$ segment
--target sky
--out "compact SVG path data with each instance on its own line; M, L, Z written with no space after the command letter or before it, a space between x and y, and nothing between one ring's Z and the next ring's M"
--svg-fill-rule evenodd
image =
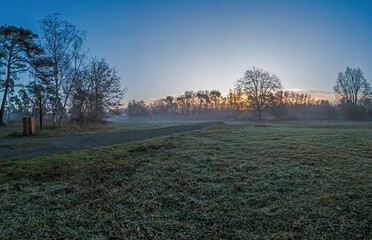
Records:
M285 1L277 0L181 0L27 0L7 1L1 0L0 24L21 26L39 33L38 21L48 14L60 13L62 18L72 23L87 34L84 45L86 49L90 48L89 55L105 58L107 62L118 70L122 85L129 88L124 101L134 99L149 99L181 94L187 90L218 90L225 93L234 88L234 84L238 78L243 77L245 71L254 66L276 74L281 80L284 89L296 89L333 91L339 71L345 71L347 66L361 68L366 79L372 84L372 0L289 0Z

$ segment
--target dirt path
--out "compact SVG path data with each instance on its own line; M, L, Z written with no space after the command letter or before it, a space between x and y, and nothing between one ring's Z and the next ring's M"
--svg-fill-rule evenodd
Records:
M95 147L106 146L134 141L142 140L165 135L201 129L212 125L215 123L208 122L189 125L183 125L165 128L139 131L98 134L80 135L42 138L0 138L0 160L7 160L19 158L30 158L38 156L75 151L78 150L94 148ZM9 147L12 145L16 145L18 147Z

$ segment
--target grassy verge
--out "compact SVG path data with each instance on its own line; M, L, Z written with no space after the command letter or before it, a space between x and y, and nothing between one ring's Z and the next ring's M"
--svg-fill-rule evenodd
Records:
M51 126L51 125L44 127L44 130L42 131L37 130L34 137L44 137L61 136L83 134L97 134L101 133L124 132L154 129L169 127L185 124L189 124L186 122L121 122L119 123L109 123L92 125L82 126L74 124L65 124L61 126ZM0 137L22 137L22 125L16 125L6 128L0 128Z
M372 203L372 132L364 127L316 128L287 125L258 127L253 125L221 126L206 130L186 133L139 142L28 160L6 161L0 163L0 239L38 238L68 238L89 239L93 238L202 239L367 239L372 237Z
M10 149L19 149L21 150L23 148L33 147L42 145L46 145L48 144L47 142L39 143L25 142L27 143L21 143L5 144L0 144L0 150L1 148Z

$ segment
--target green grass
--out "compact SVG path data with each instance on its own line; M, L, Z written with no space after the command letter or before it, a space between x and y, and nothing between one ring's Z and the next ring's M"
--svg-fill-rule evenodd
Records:
M10 149L19 149L31 147L43 145L47 145L48 144L47 142L41 143L37 143L27 142L25 143L21 143L5 144L0 144L0 150L1 148Z
M51 238L90 239L124 238L129 239L344 239L367 239L372 237L372 132L366 123L356 126L325 127L321 122L318 127L293 124L268 125L264 128L253 125L219 125L206 130L180 134L127 144L40 158L0 162L0 239Z
M61 126L56 126L48 125L44 127L43 131L39 131L39 128L34 135L34 137L45 137L62 136L84 134L97 134L101 133L124 132L128 132L133 131L155 129L169 127L186 124L191 124L186 122L121 122L119 123L110 123L82 126L74 124L64 124ZM22 125L18 124L5 128L0 128L0 137L22 137Z

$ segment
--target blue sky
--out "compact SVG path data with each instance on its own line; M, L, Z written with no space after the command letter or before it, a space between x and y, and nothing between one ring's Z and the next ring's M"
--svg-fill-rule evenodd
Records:
M111 66L117 67L123 86L129 87L125 100L136 99L146 99L182 93L186 90L210 90L217 89L224 93L233 88L235 80L243 76L244 71L254 66L259 67L276 74L280 77L284 88L332 91L339 71L344 71L347 66L360 67L368 81L372 83L372 1L354 0L328 0L316 1L298 0L288 1L272 0L241 1L235 0L183 0L153 0L149 1L139 0L101 0L45 0L23 1L2 1L0 11L0 24L23 26L38 32L38 22L43 16L57 12L62 13L61 17L69 21L88 34L84 46L90 49L91 56L104 57Z

